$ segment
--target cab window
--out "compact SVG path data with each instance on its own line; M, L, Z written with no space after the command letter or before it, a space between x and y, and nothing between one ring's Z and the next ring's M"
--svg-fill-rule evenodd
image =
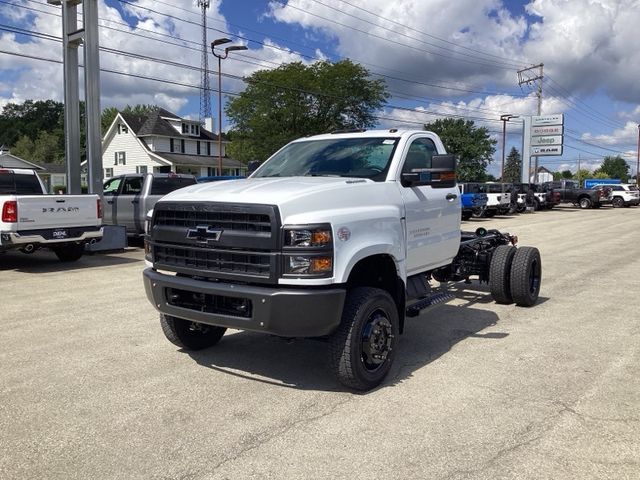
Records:
M123 185L122 194L125 195L136 195L142 192L142 177L126 177L125 181Z
M121 183L122 183L122 179L121 177L117 177L110 180L105 183L103 187L103 194L106 195L112 196L117 194Z

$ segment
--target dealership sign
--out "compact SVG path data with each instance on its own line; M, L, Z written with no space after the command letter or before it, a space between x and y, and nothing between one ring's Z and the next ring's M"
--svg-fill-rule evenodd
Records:
M562 145L554 145L552 146L535 146L531 148L531 155L536 156L553 156L562 155L563 151Z
M543 115L535 116L531 117L531 126L533 127L537 126L554 125L563 125L563 114L558 114L554 115Z
M521 181L524 183L535 181L538 164L537 157L544 156L558 156L563 154L564 114L552 114L550 115L524 116L523 133L523 157L521 177ZM532 157L536 158L535 162L532 162Z

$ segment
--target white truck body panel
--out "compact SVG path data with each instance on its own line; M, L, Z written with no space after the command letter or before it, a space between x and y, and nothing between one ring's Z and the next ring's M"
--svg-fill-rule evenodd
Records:
M378 254L389 254L396 263L399 276L404 280L410 275L449 264L458 251L460 239L460 207L458 187L435 189L431 186L403 187L400 181L401 173L407 150L414 139L427 138L433 140L439 154L446 153L440 139L432 132L399 132L391 135L388 131L372 131L360 135L370 137L395 137L399 139L386 180L380 183L369 179L323 176L252 178L194 185L169 194L162 201L193 203L198 202L214 202L276 205L279 210L283 226L330 223L333 230L335 260L333 277L320 279L279 279L279 284L306 285L327 285L345 282L354 265L361 259ZM345 227L349 229L351 236L348 241L338 241L337 230ZM324 138L340 138L341 134L312 137L316 140Z

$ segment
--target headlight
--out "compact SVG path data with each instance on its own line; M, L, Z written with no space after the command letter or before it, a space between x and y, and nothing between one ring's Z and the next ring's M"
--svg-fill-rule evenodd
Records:
M332 235L330 225L323 224L325 225L312 226L307 228L302 227L298 228L285 228L284 247L290 247L313 248L324 247L328 247L332 246Z
M152 224L152 220L153 210L150 210L145 217L144 228L145 235L144 236L144 247L145 259L151 262L153 257L152 252L152 248L150 242L150 236Z
M296 276L301 275L324 276L331 276L333 268L333 257L325 255L321 256L295 255L284 255L285 263L284 267L285 275L292 275Z
M283 252L283 275L290 277L309 277L322 278L331 277L333 273L333 238L330 224L290 226L284 227Z

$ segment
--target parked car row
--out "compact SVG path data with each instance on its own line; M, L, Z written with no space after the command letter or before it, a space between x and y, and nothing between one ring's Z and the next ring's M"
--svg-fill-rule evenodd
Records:
M640 202L640 192L637 186L632 184L611 184L595 185L590 188L581 188L576 180L562 180L537 184L515 183L498 183L490 182L486 183L470 182L458 184L461 193L462 213L462 219L467 220L472 217L491 217L498 215L521 213L529 210L534 211L546 209L550 209L559 204L571 204L583 209L598 208L604 205L611 205L615 207L623 207L638 206Z

